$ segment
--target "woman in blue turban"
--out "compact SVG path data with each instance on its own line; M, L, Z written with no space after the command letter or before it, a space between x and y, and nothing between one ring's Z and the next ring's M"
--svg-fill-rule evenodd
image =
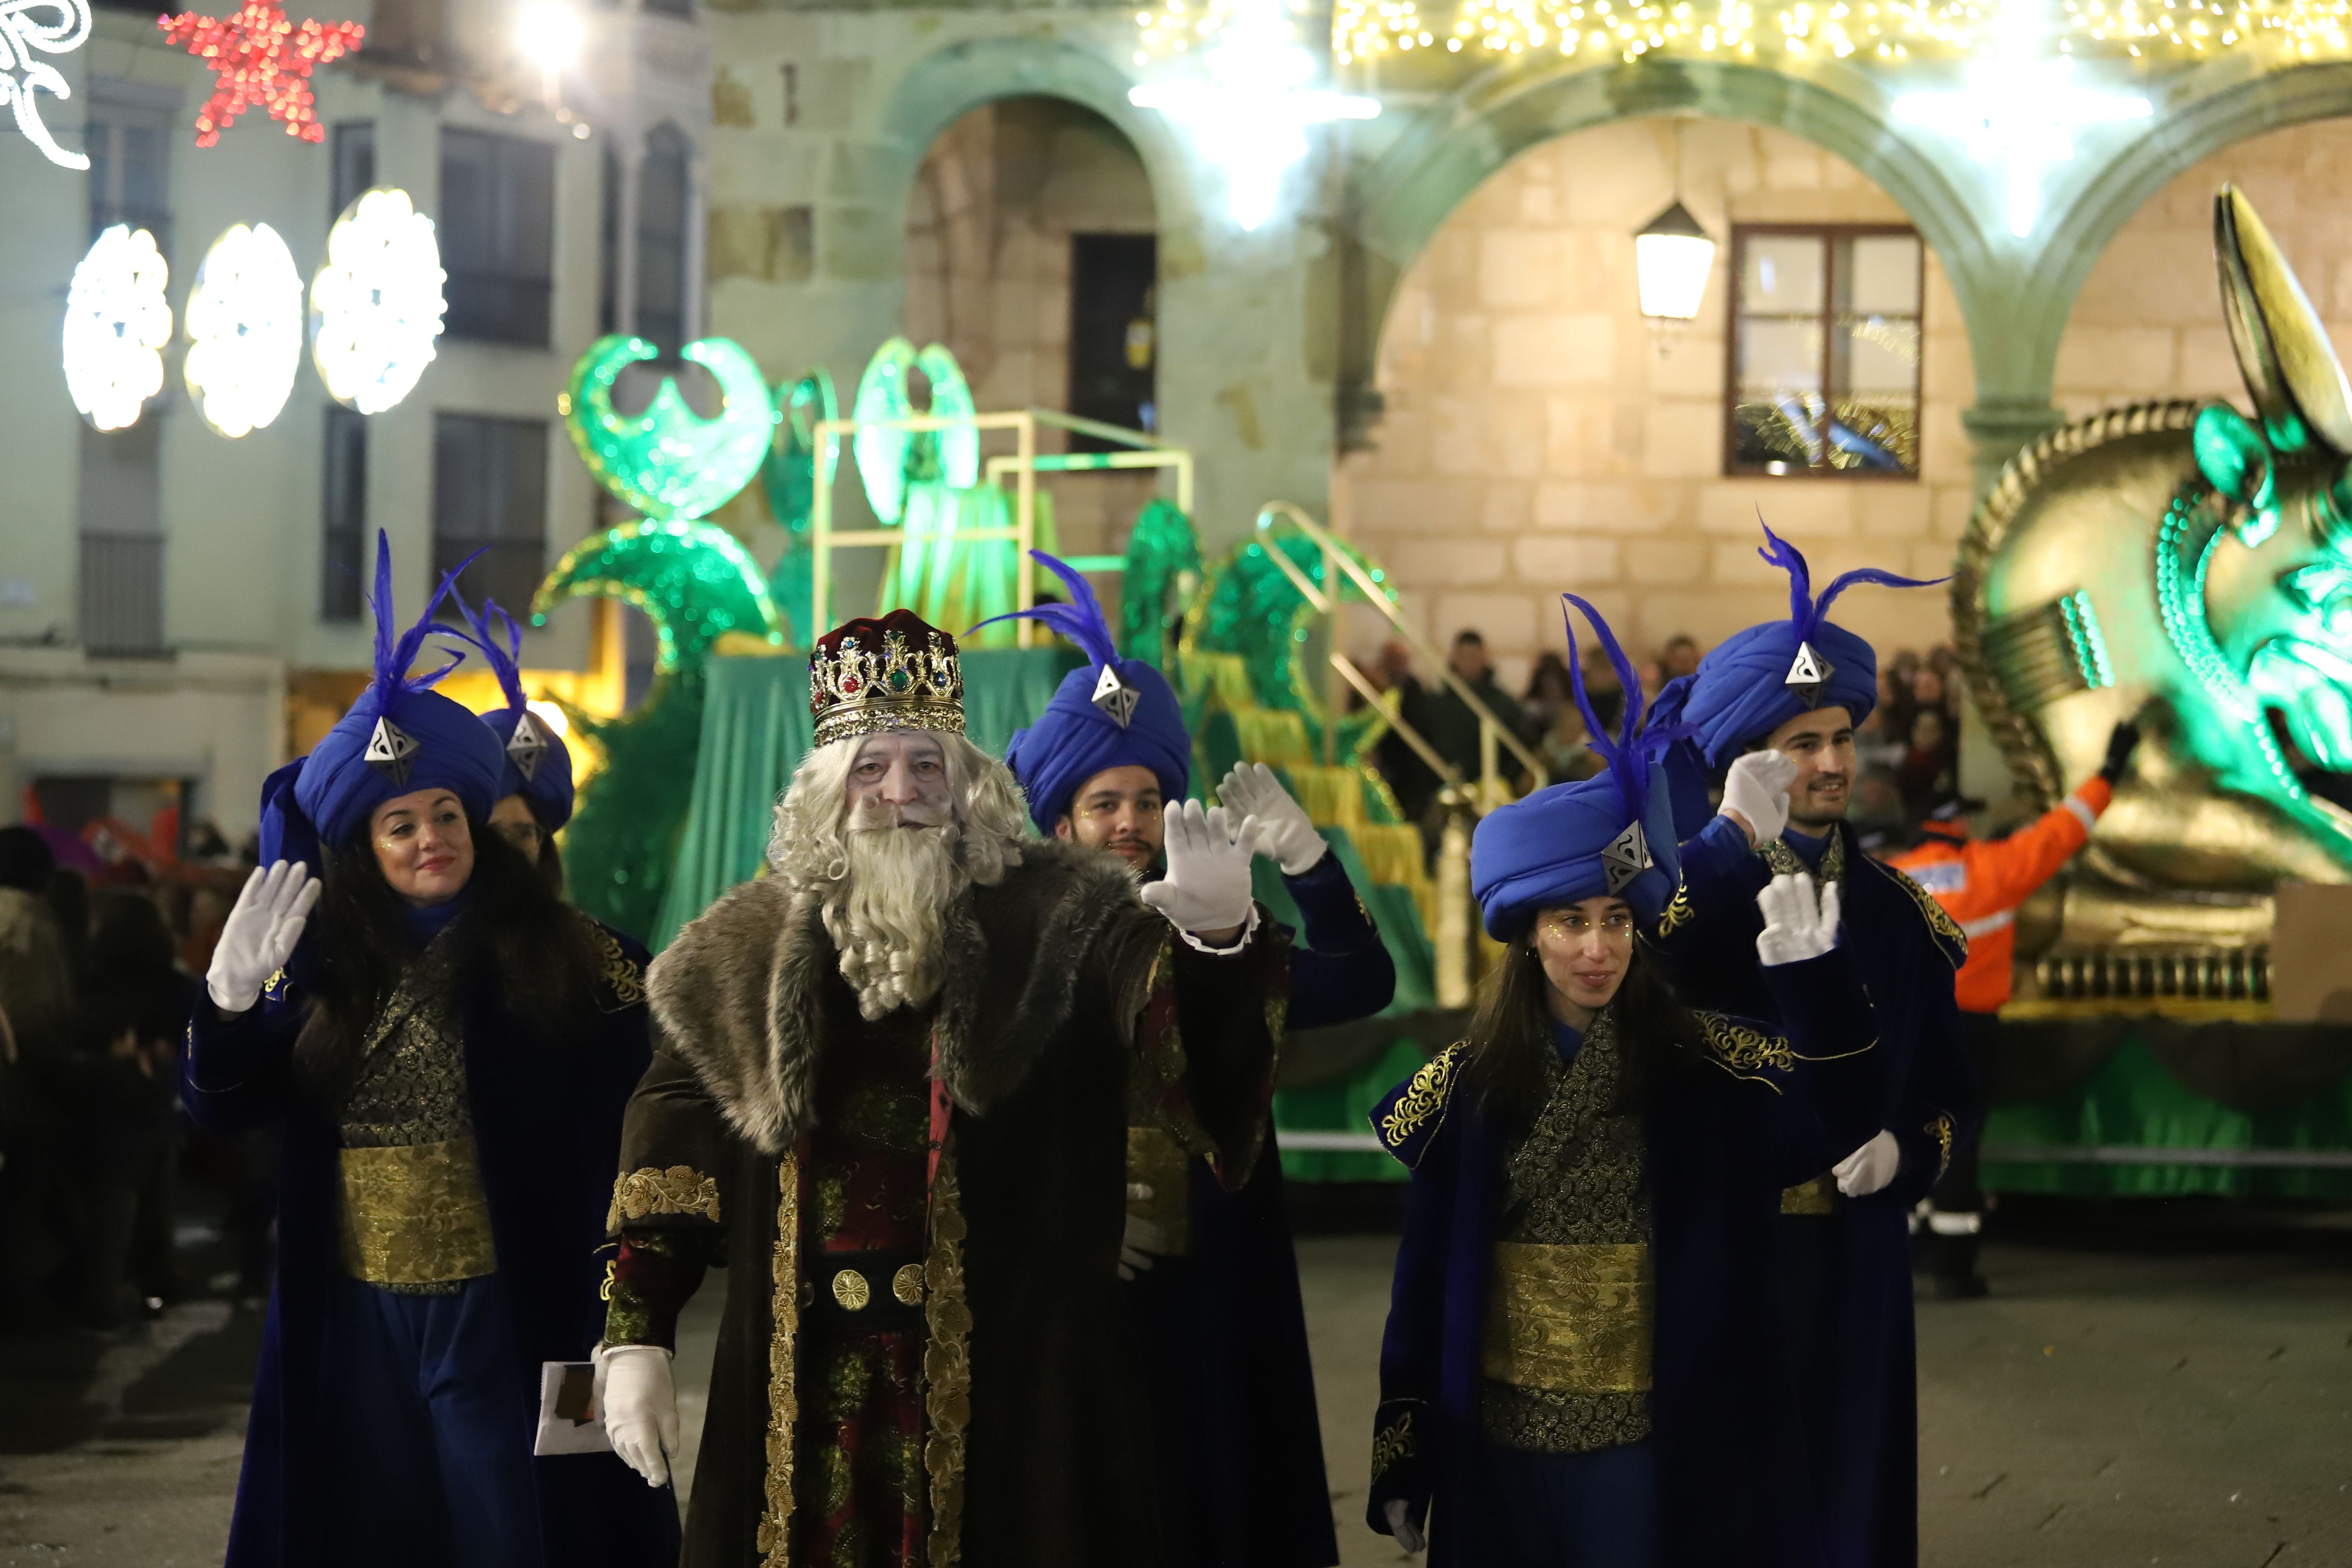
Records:
M1686 1011L1657 976L1636 941L1637 914L1654 914L1674 887L1672 838L1639 731L1639 681L1609 628L1582 599L1563 595L1591 621L1632 701L1612 742L1591 709L1570 636L1572 690L1608 771L1590 780L1551 786L1486 816L1472 841L1472 880L1489 933L1506 943L1462 1042L1443 1051L1371 1113L1380 1141L1412 1173L1381 1361L1368 1523L1438 1564L1524 1568L1717 1568L1727 1563L1792 1567L1802 1560L1801 1529L1781 1466L1789 1398L1771 1349L1769 1227L1780 1184L1847 1148L1874 1111L1873 1010L1840 941L1838 904L1799 876L1777 879L1759 899L1767 922L1756 947L1785 1025Z
M522 686L520 671L521 631L518 624L494 601L486 598L478 614L465 605L462 595L454 595L469 628L468 641L479 649L498 679L507 705L480 716L500 747L503 759L498 798L488 823L535 865L559 897L563 891L563 868L555 836L570 819L575 800L572 762L562 735L544 717L531 710Z
M230 1568L328 1563L342 1568L448 1563L472 1568L641 1564L677 1552L671 1499L635 1484L611 1452L537 1456L543 1366L586 1360L600 1323L597 1261L625 1105L649 1061L640 947L562 905L530 863L489 826L506 756L480 718L431 689L448 668L411 676L450 581L414 626L394 635L388 546L379 535L373 683L310 753L270 776L263 798L263 859L228 918L190 1026L181 1086L192 1119L224 1131L282 1126L278 1271L264 1337L227 1556Z

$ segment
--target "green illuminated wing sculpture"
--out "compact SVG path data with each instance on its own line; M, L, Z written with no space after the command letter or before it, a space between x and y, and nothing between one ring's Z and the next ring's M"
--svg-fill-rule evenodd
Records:
M821 628L810 627L813 600L813 552L806 542L818 474L830 485L838 470L840 437L828 435L818 450L816 424L839 418L836 391L827 370L818 365L794 384L776 390L783 413L761 473L773 515L787 535L784 549L769 578L769 590L790 634L812 640Z
M778 414L758 364L740 346L727 339L702 339L686 345L680 357L706 367L719 383L724 399L720 415L706 422L692 412L671 377L665 375L646 411L634 417L621 416L612 405L613 385L627 365L655 359L658 350L643 338L611 335L599 340L578 362L558 409L590 473L623 503L649 518L690 519L704 516L731 498L758 473L772 441Z

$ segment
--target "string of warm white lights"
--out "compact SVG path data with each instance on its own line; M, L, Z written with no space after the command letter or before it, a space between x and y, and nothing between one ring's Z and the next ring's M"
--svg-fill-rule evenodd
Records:
M1450 21L1420 13L1414 0L1337 0L1330 45L1340 64L1382 54L1438 48L1450 52L1613 54L1629 60L1657 50L1754 57L1760 52L1894 59L1974 53L1999 30L2003 6L1957 0L1832 0L1772 8L1728 0L1711 5L1612 0L1461 0ZM2307 58L2352 47L2352 0L2063 0L2050 17L2045 38L2059 55L2196 56L2267 42ZM1178 37L1188 16L1183 0L1167 0L1159 26L1146 28L1145 52L1158 52Z

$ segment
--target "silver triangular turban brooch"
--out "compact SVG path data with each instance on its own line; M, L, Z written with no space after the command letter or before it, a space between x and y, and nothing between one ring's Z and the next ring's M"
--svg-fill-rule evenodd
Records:
M1784 682L1810 710L1820 706L1836 668L1809 642L1801 643Z
M1137 688L1121 680L1113 666L1104 664L1090 700L1121 729L1127 729L1139 702L1140 693Z
M506 755L526 784L532 781L537 768L550 749L550 742L535 717L527 710L520 716L505 748Z
M388 716L380 716L363 752L363 759L369 766L388 778L396 785L404 785L408 782L414 759L420 743L393 722Z
M1607 894L1612 897L1654 864L1648 849L1642 826L1638 821L1630 824L1601 852Z

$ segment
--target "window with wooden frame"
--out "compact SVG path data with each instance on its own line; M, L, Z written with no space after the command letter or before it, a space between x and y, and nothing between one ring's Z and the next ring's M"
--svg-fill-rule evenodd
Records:
M1916 231L1901 226L1773 225L1736 226L1732 237L1733 317L1727 341L1726 473L1912 478L1917 476L1923 250Z

